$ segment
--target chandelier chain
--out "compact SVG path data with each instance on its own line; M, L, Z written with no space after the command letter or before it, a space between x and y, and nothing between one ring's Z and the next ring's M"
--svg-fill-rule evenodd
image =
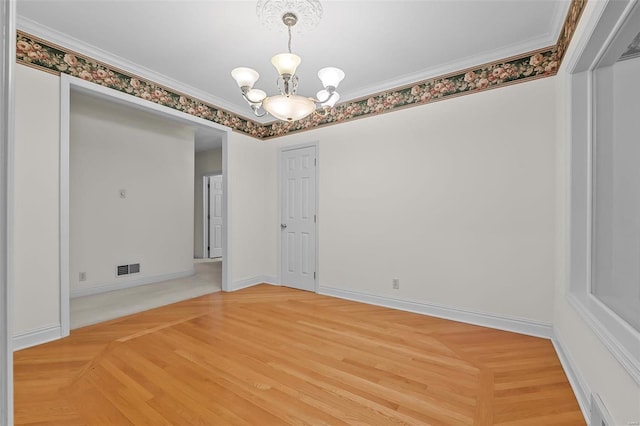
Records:
M291 55L291 37L292 39L291 27L292 26L288 25L288 51Z

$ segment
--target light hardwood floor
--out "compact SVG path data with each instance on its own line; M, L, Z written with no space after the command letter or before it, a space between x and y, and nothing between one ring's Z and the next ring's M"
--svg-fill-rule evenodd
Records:
M267 425L290 424L329 425L419 425L584 425L584 420L550 341L318 295L291 289L262 285L230 293L216 293L73 331L68 338L15 353L15 418L17 424L91 425Z

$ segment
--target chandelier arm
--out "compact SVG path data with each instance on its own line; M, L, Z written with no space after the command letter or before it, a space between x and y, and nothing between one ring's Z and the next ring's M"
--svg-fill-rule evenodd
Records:
M268 114L268 111L264 110L263 110L264 112L263 113L259 113L258 110L261 108L259 107L255 108L252 108L255 116L258 117L262 117Z
M326 99L311 98L317 103L324 103L328 101L332 98L333 94L337 92L336 91L335 87L329 86L328 86L324 89L326 90L328 95L327 95Z
M242 91L242 96L249 104L255 116L260 117L262 117L268 114L268 111L267 111L263 109L264 113L260 113L258 112L262 107L262 102L254 102L250 100L247 96L248 91L244 87Z
M242 96L249 105L253 108L255 104L257 103L252 101L247 97L246 93L249 91L244 91L243 89L242 94Z
M329 111L330 108L326 106L324 107L322 107L322 113L318 112L317 108L313 113L320 117L325 117L328 115Z

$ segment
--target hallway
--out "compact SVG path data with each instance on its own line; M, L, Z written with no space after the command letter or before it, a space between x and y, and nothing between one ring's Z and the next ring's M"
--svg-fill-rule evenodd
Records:
M136 313L200 296L221 291L222 275L222 263L219 259L215 261L197 261L194 265L196 273L189 277L171 280L120 290L71 299L70 305L71 311L70 325L73 329Z

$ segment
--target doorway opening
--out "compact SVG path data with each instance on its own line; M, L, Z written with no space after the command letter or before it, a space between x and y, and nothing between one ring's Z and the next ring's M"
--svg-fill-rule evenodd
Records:
M61 199L61 337L68 335L71 328L79 327L228 288L227 280L228 222L222 221L220 235L221 261L205 265L194 261L194 201L195 151L203 139L214 140L220 153L220 173L222 190L228 185L223 169L226 164L228 130L214 123L64 75L61 79ZM73 193L77 182L89 183L70 175L79 169L73 165L74 129L71 122L78 110L73 108L73 97L84 97L90 103L104 103L116 113L120 110L148 116L150 120L160 120L164 126L174 126L191 135L191 141L186 140L181 148L172 145L178 151L171 153L159 146L156 151L151 146L130 169L129 176L115 174L113 179L118 181L116 195L109 189L95 199L100 202L110 196L114 214L103 216L106 221L119 218L120 239L115 239L111 252L123 253L123 259L104 262L99 258L89 265L91 272L78 263L77 254L84 250L76 245L78 234L76 217L78 194ZM175 235L176 224L168 220L154 231L149 229L160 213L154 213L153 206L159 207L163 197L171 197L179 193L183 197L175 201L175 208L180 210L180 235ZM181 259L180 267L164 268L172 257L162 258L171 246L180 244L181 250L175 256ZM184 166L184 172L162 184L154 185L158 178L151 171L169 174ZM113 157L118 163L112 169L118 170L129 158L128 147L122 147L119 157L116 152ZM136 244L130 243L136 234L146 230L147 241L138 235ZM222 199L221 216L226 217L227 203ZM108 309L98 316L97 304ZM127 266L128 274L120 275L122 265ZM151 256L156 246L160 246L159 254ZM89 312L91 316L84 318L78 312ZM181 187L172 187L179 179ZM136 145L136 138L131 138L131 144ZM134 218L136 212L145 217ZM94 174L97 179L104 178L99 174ZM106 143L101 149L110 149ZM229 192L223 191L222 196L226 197ZM93 116L90 121L98 121ZM90 189L84 192L91 195Z

